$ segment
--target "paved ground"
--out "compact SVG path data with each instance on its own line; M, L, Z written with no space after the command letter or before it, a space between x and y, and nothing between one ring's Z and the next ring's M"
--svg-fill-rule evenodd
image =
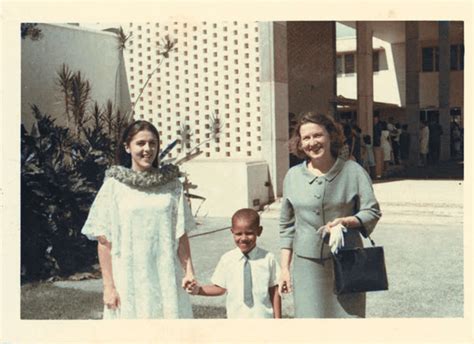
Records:
M381 206L383 215L372 237L378 245L384 245L390 287L389 291L368 293L367 302L367 317L463 317L464 288L463 287L463 180L445 178L428 180L396 179L379 181L374 184L374 189ZM202 283L208 283L220 256L234 246L228 227L229 218L199 218L198 230L191 235L190 241L197 278ZM259 240L259 245L279 256L278 241L278 221L279 205L277 201L262 212L263 233ZM225 318L225 297L206 297L196 296L192 298L196 318ZM78 282L66 281L56 282L55 286L101 292L101 280L87 280ZM293 310L292 296L283 299L283 316L292 318ZM444 170L455 169L459 175L459 166L454 163Z

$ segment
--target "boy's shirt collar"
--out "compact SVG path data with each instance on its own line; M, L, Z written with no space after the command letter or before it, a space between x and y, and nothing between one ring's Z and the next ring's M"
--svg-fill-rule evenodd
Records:
M249 259L255 259L257 254L258 248L257 244L253 249L245 254L237 247L236 249L239 255L240 255L240 259L244 259L246 255L248 258Z

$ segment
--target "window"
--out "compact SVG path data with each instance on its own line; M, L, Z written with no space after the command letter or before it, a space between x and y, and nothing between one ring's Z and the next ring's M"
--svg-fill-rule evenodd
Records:
M373 51L373 72L377 72L380 71L379 61L379 57L380 55L379 51Z
M463 70L464 68L464 46L465 45L462 44L458 45L451 45L450 48L450 69L453 70Z
M344 66L345 74L348 74L355 73L355 58L354 54L348 54L344 55Z
M439 49L436 47L424 47L426 48L422 48L422 71L424 72L428 72L439 71Z
M336 69L337 75L339 75L343 74L343 55L338 55L336 59Z

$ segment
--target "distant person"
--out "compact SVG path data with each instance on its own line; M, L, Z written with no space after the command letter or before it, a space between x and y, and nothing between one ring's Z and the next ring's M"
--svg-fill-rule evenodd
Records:
M393 153L393 157L395 165L399 165L400 163L400 142L401 126L398 122L394 125L394 129L392 131L390 136L391 140Z
M262 233L259 215L254 209L239 209L233 216L231 232L235 243L237 247L223 255L217 265L211 279L213 284L201 286L197 283L192 286L190 293L195 295L210 296L218 296L226 294L226 302L227 318L233 319L244 318L281 318L281 299L278 289L279 267L273 254L257 246L257 239Z
M406 165L407 162L409 158L409 154L410 148L411 138L409 133L408 132L408 125L403 123L402 127L402 131L400 135L399 141L400 145L400 157L402 164Z
M429 164L436 165L439 161L440 155L441 141L441 137L443 134L443 130L440 124L433 120L430 123L428 127L429 129Z
M330 318L365 317L366 303L365 293L358 293L336 296L333 291L333 282L331 249L336 249L344 238L345 247L363 247L361 233L365 236L373 231L381 215L379 205L374 195L370 177L364 169L354 161L341 159L338 155L344 140L340 126L329 116L308 112L301 117L291 142L292 151L306 161L288 170L284 180L280 219L281 275L280 292L284 294L292 292L294 296L295 318ZM331 247L324 238L326 235L330 236Z
M363 166L369 173L372 179L376 178L375 177L375 160L374 155L373 148L370 135L364 135L363 138L363 150L362 148L363 154L362 153L363 159Z
M392 151L391 162L392 164L396 164L394 142L394 140L397 135L396 124L394 123L394 119L391 115L391 117L389 117L387 124L387 129L389 132L390 133L389 140L391 147Z
M421 167L427 166L427 157L429 150L429 138L430 134L428 126L426 121L421 121L420 126L419 148L420 156L420 166L423 166Z
M344 140L344 144L347 148L348 154L348 159L355 160L354 153L354 146L355 148L354 141L354 134L352 129L350 125L348 124L344 124L343 127Z
M386 122L382 122L381 145L381 146L383 153L384 169L384 173L388 173L389 166L392 161L392 149L390 139L390 133Z
M294 129L296 125L297 121L297 117L295 113L291 112L289 112L288 122L289 138L292 137ZM293 154L289 152L289 166L290 168L295 165L299 164L302 160L297 157Z
M362 132L360 128L356 125L358 124L354 124L352 125L353 139L353 155L357 163L358 162L362 167L361 146L362 137Z
M451 125L451 141L452 157L456 157L460 156L461 151L462 135L461 129L459 125L459 124L452 120Z
M384 162L383 153L381 143L382 123L378 114L374 114L373 119L373 146L374 154L376 165L376 178L381 178L383 173L383 168Z

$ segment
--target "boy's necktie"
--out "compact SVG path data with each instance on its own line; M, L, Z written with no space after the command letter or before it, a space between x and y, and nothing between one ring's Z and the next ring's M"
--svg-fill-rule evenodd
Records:
M253 307L254 303L252 289L252 277L251 268L248 255L244 254L244 266L243 270L244 290L244 303L249 307Z

